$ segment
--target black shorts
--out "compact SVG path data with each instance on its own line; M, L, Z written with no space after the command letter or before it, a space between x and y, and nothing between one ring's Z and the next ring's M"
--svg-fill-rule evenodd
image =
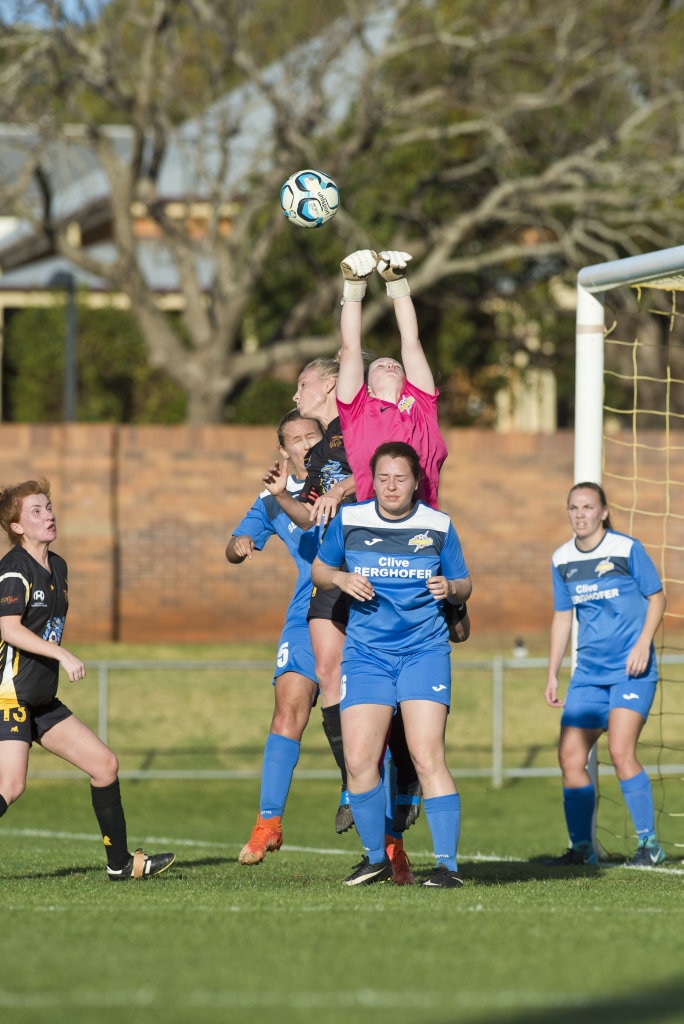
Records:
M7 740L18 740L26 742L31 746L34 741L38 741L48 729L71 716L72 712L59 700L55 698L45 705L20 705L0 707L0 741Z
M314 587L312 593L307 617L307 621L314 619L324 619L332 621L346 627L349 616L350 597L338 588L327 590Z

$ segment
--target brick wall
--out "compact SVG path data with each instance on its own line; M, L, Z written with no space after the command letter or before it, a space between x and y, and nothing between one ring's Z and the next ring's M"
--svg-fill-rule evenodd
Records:
M223 549L232 531L261 489L261 475L275 455L275 431L266 427L120 427L84 424L44 426L0 424L0 482L13 483L41 474L50 477L60 536L54 546L68 561L70 570L70 611L67 636L72 642L97 640L205 642L276 640L295 576L289 558L277 538L251 560L237 567L226 562ZM573 476L573 438L571 433L501 435L479 430L453 430L445 433L450 454L442 472L441 506L455 519L475 586L471 608L474 629L526 634L547 628L550 616L549 558L553 549L569 535L563 504ZM618 511L613 526L638 535L648 546L660 544L662 532L660 484L664 474L684 482L681 451L666 447L662 436L652 434L640 450L639 506L646 511L630 521ZM605 479L609 499L615 504L631 504L632 485L618 478L631 476L633 447L617 438L610 447L611 477ZM668 541L684 550L684 535L677 516L667 519ZM675 602L670 594L668 610L684 612Z

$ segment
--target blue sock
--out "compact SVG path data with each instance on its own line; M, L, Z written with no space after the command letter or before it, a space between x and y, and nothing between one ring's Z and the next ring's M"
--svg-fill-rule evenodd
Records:
M363 793L357 794L350 792L350 803L356 828L370 863L378 863L385 858L384 828L385 818L385 794L382 779L375 788Z
M396 769L388 748L384 757L382 778L385 795L385 834L397 838L401 837L401 833L393 830L392 825L396 795Z
M460 832L461 814L461 803L460 794L456 793L424 800L424 810L433 841L434 853L437 865L444 864L451 871L457 871L457 863L456 856Z
M651 783L647 774L643 769L639 774L629 779L620 781L620 788L633 822L640 844L655 836L655 815Z
M264 749L260 801L260 815L265 818L283 815L294 771L299 758L300 746L299 742L277 734L269 734Z
M592 834L592 823L596 799L595 788L593 783L585 786L576 788L563 788L563 802L567 828L571 846L575 847L582 843L593 847Z

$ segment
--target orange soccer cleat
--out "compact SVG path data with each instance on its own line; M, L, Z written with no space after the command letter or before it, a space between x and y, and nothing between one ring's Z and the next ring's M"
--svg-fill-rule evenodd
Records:
M242 849L239 855L239 862L244 865L253 865L261 862L267 852L274 852L280 849L283 841L280 816L275 816L271 818L263 818L258 815L256 824L248 841Z
M415 884L415 878L411 870L410 861L403 847L403 839L388 835L385 838L386 851L391 863L392 869L392 879L395 884L400 885L408 885Z

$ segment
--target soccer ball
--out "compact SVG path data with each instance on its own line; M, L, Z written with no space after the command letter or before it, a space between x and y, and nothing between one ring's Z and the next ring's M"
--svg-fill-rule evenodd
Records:
M280 193L280 202L284 215L293 223L306 228L317 228L329 221L337 211L340 199L338 186L329 176L319 170L305 169L292 174L282 185Z

